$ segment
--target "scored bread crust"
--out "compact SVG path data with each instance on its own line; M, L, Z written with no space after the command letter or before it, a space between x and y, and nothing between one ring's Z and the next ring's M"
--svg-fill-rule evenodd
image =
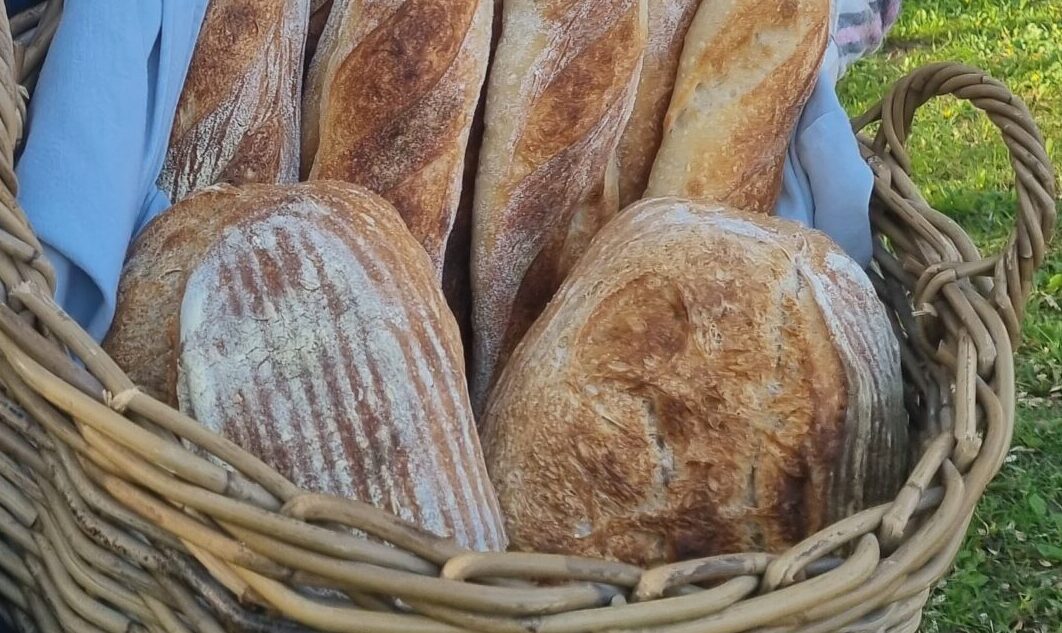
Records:
M740 551L780 551L850 513L894 498L906 472L907 419L903 404L899 348L886 312L864 272L823 235L788 222L667 198L638 202L603 229L504 369L480 425L489 472L499 495L511 542L517 549L607 557L642 565Z
M334 179L361 185L383 196L397 208L412 233L428 253L437 275L441 277L445 248L459 203L468 135L484 78L489 54L493 0L335 0L310 68L305 96L301 170L308 179Z
M664 120L670 101L686 33L701 0L655 0L648 3L648 30L647 43L634 107L617 149L619 188L619 207L624 208L640 199L646 188L652 166L661 142Z
M495 494L487 476L465 384L459 333L426 256L391 205L373 193L345 183L317 182L290 188L278 197L267 193L262 212L223 229L187 278L180 307L179 397L181 410L257 455L302 489L363 500L433 533L477 550L504 550L506 542Z
M299 136L303 54L310 0L213 0L208 7L178 105L159 185L174 204L198 189L214 184L289 183L298 179Z
M217 185L203 189L159 215L145 228L133 243L123 269L119 285L114 319L102 344L104 349L138 386L150 395L173 406L177 405L175 364L178 334L178 312L186 278L224 228L269 208L270 197L277 194L277 190L267 186L246 185L239 188L227 185Z
M566 273L600 227L619 210L615 150L633 105L646 37L646 0L505 1L502 33L488 81L485 134L480 154L473 213L472 272L474 342L473 403L479 409L498 367L549 300Z
M644 197L676 196L721 203L749 212L772 213L780 191L786 151L803 107L814 86L829 36L830 0L714 0L702 2L688 31L665 124L663 137Z

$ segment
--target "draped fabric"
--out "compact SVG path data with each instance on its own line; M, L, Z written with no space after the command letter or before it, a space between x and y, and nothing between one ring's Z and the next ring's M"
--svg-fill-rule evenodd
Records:
M155 185L162 164L177 102L208 0L66 0L58 29L45 61L30 106L25 147L17 169L20 185L19 199L57 271L57 300L94 338L103 338L113 315L118 281L129 242L146 219L169 205Z

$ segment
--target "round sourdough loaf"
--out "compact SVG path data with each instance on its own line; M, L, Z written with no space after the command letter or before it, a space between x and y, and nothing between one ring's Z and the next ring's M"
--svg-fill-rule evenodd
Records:
M820 234L783 221L667 198L638 202L605 227L518 348L492 394L481 426L488 467L506 516L508 534L516 548L604 556L643 565L735 551L782 550L844 515L893 497L906 471L907 418L903 407L899 349L886 313L864 272Z
M165 287L165 297L138 297L162 306L154 321L123 322L127 332L176 328L178 349L166 349L154 362L173 364L179 407L201 423L245 447L302 488L364 500L436 534L478 550L504 550L506 542L496 496L487 476L466 389L460 336L428 258L392 206L378 196L356 186L328 181L292 186L214 190L200 195L231 204L228 211L191 201L168 211L164 227L152 227L147 244L158 243L166 225L183 234L202 220L195 243L168 241L185 250L179 270L143 260L149 252L135 247L129 266L141 276L171 275L182 279ZM208 223L212 214L227 215L227 221ZM170 313L179 315L176 323L168 322ZM127 309L135 302L126 292Z

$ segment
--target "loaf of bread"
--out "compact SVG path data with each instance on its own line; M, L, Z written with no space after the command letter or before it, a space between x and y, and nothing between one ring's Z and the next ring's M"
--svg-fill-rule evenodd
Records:
M465 350L466 371L471 370L473 341L470 257L475 180L484 129L484 115L486 100L486 92L482 90L470 130L463 171L463 181L460 200L451 232L446 246L442 277L442 287L448 303L459 325ZM494 0L490 54L487 68L489 72L501 31L502 0Z
M646 197L676 196L722 203L747 211L771 214L779 194L786 151L797 120L814 85L829 36L830 0L715 0L702 2L688 31L668 112L665 119L663 139L652 169Z
M445 249L460 197L467 140L488 62L493 0L336 0L310 68L303 112L302 169L309 178L339 180L358 184L382 195L398 209L409 228L428 253L437 273L441 277Z
M310 0L212 0L207 11L178 105L165 162L159 178L159 186L175 203L201 187L219 183L284 183L297 181L303 53Z
M488 469L498 492L511 541L516 548L608 557L643 565L736 551L780 551L843 516L894 497L906 472L907 417L903 406L899 348L885 311L862 269L819 233L783 221L667 198L637 202L604 228L514 354L492 394L481 428Z
M661 142L664 119L670 102L676 74L687 30L701 0L654 0L648 3L648 36L635 104L627 126L621 138L617 153L620 207L624 208L641 198L646 188L652 166Z
M189 267L168 272L182 281L177 291L154 299L177 317L177 350L164 349L154 363L173 363L179 406L201 423L242 445L302 488L367 501L436 534L478 550L504 550L506 541L496 497L486 472L465 384L459 335L425 253L409 233L395 209L373 193L345 183L319 182L283 187L257 186L208 190L167 212L169 225L199 226L197 243L169 240L169 248L197 253ZM218 203L244 207L239 216L211 224ZM136 331L153 329L156 339L164 339L169 322L140 322ZM133 257L141 266L145 251L137 249Z
M615 162L616 147L633 105L646 37L646 0L577 0L563 3L516 0L504 3L502 34L488 83L485 133L480 155L473 216L472 271L474 336L473 404L480 407L497 370L549 299L595 232L618 211L618 187Z

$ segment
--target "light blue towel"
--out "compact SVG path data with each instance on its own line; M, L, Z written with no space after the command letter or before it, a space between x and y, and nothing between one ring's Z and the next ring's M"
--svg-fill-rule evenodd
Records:
M836 84L847 68L860 58L877 50L899 14L901 0L834 0L831 36L818 81L799 121L789 148L783 178L783 189L776 208L776 216L793 220L825 232L862 266L868 266L872 258L872 236L868 210L873 188L872 172L862 159L847 115L836 94Z
M112 319L121 269L130 240L144 223L170 205L155 183L162 164L177 103L208 0L67 0L59 28L43 67L30 107L26 145L17 168L20 184L19 198L57 271L57 300L94 338L102 339Z
M872 256L872 238L868 212L873 186L872 172L862 158L847 115L836 94L836 76L838 72L837 49L831 45L816 85L799 121L788 151L783 177L783 188L775 212L776 216L796 221L825 232L851 257L864 267L870 263Z

